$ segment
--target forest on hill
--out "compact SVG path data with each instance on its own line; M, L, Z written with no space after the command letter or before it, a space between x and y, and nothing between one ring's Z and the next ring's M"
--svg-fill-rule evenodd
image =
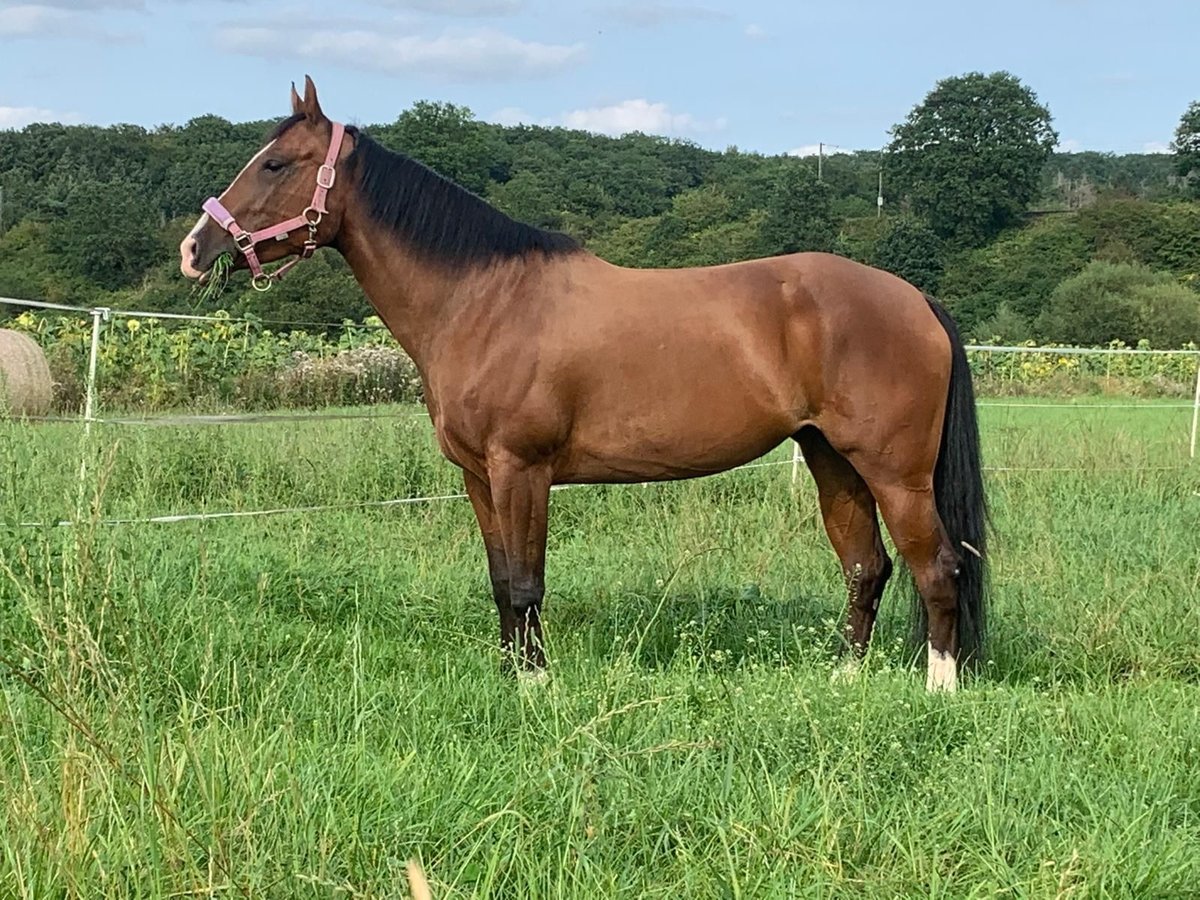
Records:
M388 123L364 126L383 145L420 160L519 220L569 232L602 257L629 267L707 265L800 250L830 250L898 273L947 303L974 339L1037 340L1090 344L1121 340L1174 348L1200 337L1200 105L1194 103L1181 115L1171 154L1056 153L1052 118L1030 90L1008 73L972 73L940 82L892 132L892 142L882 150L835 154L819 160L703 148L692 143L637 133L615 138L562 128L497 125L478 121L467 108L422 100ZM259 148L274 122L235 122L203 115L177 127L38 125L0 133L0 296L176 312L206 310L177 271L177 248L205 197L219 192ZM340 257L326 251L267 295L255 294L241 277L219 303L234 313L288 321L362 320L371 310Z

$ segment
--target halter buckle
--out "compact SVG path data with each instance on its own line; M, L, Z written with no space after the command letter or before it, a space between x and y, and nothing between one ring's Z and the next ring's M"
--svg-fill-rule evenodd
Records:
M319 166L316 179L318 186L327 190L332 189L336 179L336 169L331 165L323 165Z
M234 243L238 250L244 255L255 246L252 232L243 231L234 238Z

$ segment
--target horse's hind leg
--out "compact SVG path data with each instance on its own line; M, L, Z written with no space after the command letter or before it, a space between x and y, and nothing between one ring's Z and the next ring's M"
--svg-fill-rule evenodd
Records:
M930 479L929 483L913 484L897 481L870 481L885 522L898 550L911 570L928 615L928 660L927 689L953 691L957 688L957 640L959 556L950 543L936 508Z
M849 462L833 448L816 428L807 427L795 435L817 484L819 503L827 534L840 561L849 594L848 612L844 632L846 641L858 657L865 653L869 643L883 591L892 571L892 563L885 550L876 513L876 502L866 483Z

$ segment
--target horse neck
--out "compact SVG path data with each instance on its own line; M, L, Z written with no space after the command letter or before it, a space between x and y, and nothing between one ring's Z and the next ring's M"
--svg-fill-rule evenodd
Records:
M431 357L430 348L441 335L448 320L453 318L452 306L470 302L470 293L462 290L464 274L424 259L401 239L376 225L356 203L345 210L337 245L361 287L381 319L423 373Z

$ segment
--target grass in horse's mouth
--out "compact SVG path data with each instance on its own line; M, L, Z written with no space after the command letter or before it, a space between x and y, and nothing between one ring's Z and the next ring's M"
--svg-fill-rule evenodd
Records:
M201 275L197 282L193 292L198 291L198 299L203 303L208 303L217 299L223 292L228 283L233 267L233 255L227 251L218 256L209 270Z

